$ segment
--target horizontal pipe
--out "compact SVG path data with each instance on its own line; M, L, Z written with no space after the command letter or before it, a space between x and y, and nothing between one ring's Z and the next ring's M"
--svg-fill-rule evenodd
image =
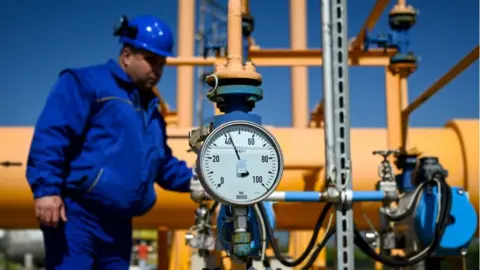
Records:
M288 49L258 49L258 50L249 50L249 57L256 66L265 66L278 67L283 66L287 67L298 66L323 66L323 54L321 49L292 50ZM366 52L360 51L350 51L349 56L349 65L374 66L388 66L390 63L390 57L394 55L395 50L391 49L386 50L380 49L372 49ZM167 58L167 66L192 66L211 66L222 63L226 63L226 59L224 58L192 56L194 57L175 57Z
M284 192L284 198L286 202L318 202L322 201L322 194L319 192L307 192L309 191L303 192L292 192L286 191L288 192ZM323 201L325 201L324 198Z
M323 198L321 193L320 192L308 191L301 192L289 191L275 191L265 200L279 202L279 201L292 202L321 202Z
M384 200L385 198L385 193L382 191L354 191L352 197L352 201L355 202L372 202L374 201L379 202Z
M335 197L330 199L324 195L326 194L321 192L307 191L276 191L271 194L266 200L270 201L301 202L324 202L328 201L335 200ZM385 193L382 191L353 191L346 196L351 195L351 200L354 202L364 202L383 201L385 198Z
M479 125L478 120L456 120L448 123L447 128L409 128L410 147L414 146L426 156L438 156L440 162L449 172L448 183L452 186L462 187L469 192L472 203L478 213L478 135ZM0 219L0 228L39 228L34 216L32 193L25 178L25 166L33 130L33 127L0 127L0 142L4 142L0 148L0 161L22 162L22 166L0 167L0 215L7 218ZM324 191L323 169L312 173L312 169L297 169L302 167L321 168L324 164L324 133L322 129L304 128L297 129L268 127L281 146L286 167L296 169L285 169L277 191ZM375 189L375 185L378 180L377 168L382 158L371 155L372 150L387 149L387 133L385 129L378 128L364 129L354 127L351 131L352 173L354 191L368 191ZM135 228L155 228L163 226L173 229L188 229L193 223L193 214L197 205L191 201L189 194L166 191L157 187L157 203L147 215L134 219ZM274 204L276 212L277 225L279 229L311 229L324 203L309 203L279 202ZM368 223L364 221L362 210L366 213L376 227L379 223L378 214L379 202L354 202L354 214L360 228L368 229ZM180 159L184 160L191 166L195 160L195 154L187 152L189 148L187 139L170 139L168 142L174 154ZM192 128L169 128L168 133L172 136L187 134Z

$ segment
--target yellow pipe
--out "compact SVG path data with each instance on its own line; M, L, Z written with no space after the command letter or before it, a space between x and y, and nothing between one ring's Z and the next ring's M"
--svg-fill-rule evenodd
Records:
M428 100L435 94L439 92L443 87L454 79L467 68L479 58L479 46L477 45L471 52L464 57L453 67L424 92L416 99L405 108L402 112L402 145L405 145L407 140L407 134L406 130L408 126L409 117L413 111L417 109Z
M250 13L249 4L249 0L242 0L242 5L241 10L242 14L248 14Z
M308 99L308 66L295 66L291 68L291 81L292 119L292 126L295 127L303 128L308 126L308 106L309 108ZM307 49L307 15L306 0L290 0L290 38L291 48L294 50L303 50Z
M450 121L445 128L415 128L409 129L410 146L414 146L425 154L439 157L441 163L449 172L448 182L452 185L466 188L470 193L470 197L478 214L478 120ZM321 190L325 181L309 179L306 175L315 168L321 168L324 163L324 134L322 129L268 128L278 140L282 148L286 165L299 168L303 166L311 169L286 169L278 190ZM25 165L20 167L0 168L0 215L8 218L0 219L0 228L38 228L34 216L32 195L25 178ZM377 167L380 161L379 157L371 155L372 150L387 148L386 129L352 129L351 134L353 169L353 190L373 190L377 179ZM135 228L156 228L163 226L173 229L185 229L192 225L193 212L196 206L190 199L188 194L180 194L157 189L158 197L157 203L148 214L135 220ZM311 229L321 208L319 204L309 203L276 203L278 227L282 229ZM0 141L5 142L0 151L0 160L20 161L25 164L33 131L31 127L21 128L0 128ZM192 165L196 156L192 153L187 153L188 147L187 139L170 139L169 143L175 155ZM378 226L377 211L379 204L375 203L362 204L374 223ZM362 217L359 204L355 208L355 219L362 230L368 228ZM184 135L191 129L171 128L168 136Z
M403 111L406 117L407 117L415 110L443 88L447 84L458 76L462 72L467 68L479 58L479 46L477 45L472 51L463 58L452 68L438 80L430 87L425 91Z
M242 5L241 0L229 0L228 3L228 49L227 66L229 70L235 70L240 71L242 68L242 18Z
M308 68L307 66L294 66L290 68L291 72L291 95L292 117L292 124L293 128L304 128L308 126L309 121L309 113L308 109L309 105ZM303 50L307 49L307 13L306 0L290 0L290 16L289 20L290 28L290 42L292 50ZM295 246L289 249L289 255L295 258L299 257L301 252L307 248L308 242L312 235L312 230L301 230L299 231L291 231L289 236L290 238L290 246ZM316 262L325 261L325 252L317 258ZM296 270L301 269L302 265L300 265L294 268ZM319 237L324 236L321 233Z
M389 0L377 0L374 6L366 20L364 24L359 32L352 45L352 47L356 49L360 49L363 47L364 43L365 35L367 30L370 31L372 30L378 21L386 7L388 6L389 2Z
M276 66L278 67L283 66L287 67L296 66L320 66L323 64L322 57L322 49L293 50L285 49L256 49L254 50L250 50L249 55L252 62L257 66ZM359 51L361 52L350 51L349 56L349 64L356 66L388 66L390 63L390 57L395 54L395 50L372 49L367 52ZM175 57L167 58L167 65L172 66L189 66L193 65L200 66L211 66L216 64L223 63L225 59L213 57L209 57L205 58L197 56L183 57Z
M193 72L193 66L182 65L177 68L177 96L176 98L177 102L176 106L177 116L177 125L180 127L188 127L193 125L193 106L194 96L193 91L194 87ZM194 38L193 40L195 29L195 0L178 0L178 51L179 57L194 57Z

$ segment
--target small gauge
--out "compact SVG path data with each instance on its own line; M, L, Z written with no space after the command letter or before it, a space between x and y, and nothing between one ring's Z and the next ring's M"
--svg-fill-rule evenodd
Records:
M215 200L228 205L251 205L263 200L275 190L281 179L283 171L283 156L279 145L273 136L266 129L259 125L248 121L232 121L217 127L206 139L197 158L197 165L200 180L203 187Z

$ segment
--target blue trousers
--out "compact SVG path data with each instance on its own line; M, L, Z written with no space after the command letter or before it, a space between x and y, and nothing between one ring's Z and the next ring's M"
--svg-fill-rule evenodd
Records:
M66 207L67 222L59 224L56 228L50 227L41 227L44 236L45 252L45 270L86 270L90 269L101 270L129 270L132 245L132 226L131 219L120 219L106 215L101 216L97 213L92 213L90 209L68 197L64 199Z

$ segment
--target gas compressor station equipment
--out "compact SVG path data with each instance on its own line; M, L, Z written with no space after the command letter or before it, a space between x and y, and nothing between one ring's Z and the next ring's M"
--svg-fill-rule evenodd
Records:
M447 180L448 174L436 157L405 156L401 175L395 176L387 158L392 154L403 154L395 150L373 151L384 157L378 169L380 179L375 191L352 191L350 143L347 22L346 21L346 0L322 0L324 100L325 104L326 172L326 190L322 192L303 192L275 191L281 180L283 169L283 160L281 148L272 134L261 126L261 117L250 112L263 97L262 79L251 62L242 60L242 31L241 0L228 0L228 53L226 65L217 65L214 73L205 78L211 88L207 96L223 114L216 115L209 124L190 132L190 147L197 155L196 170L200 184L192 189L192 199L200 204L196 214L194 232L187 237L189 245L201 251L199 261L192 262L192 269L214 269L218 266L208 259L210 250L225 249L233 260L249 269L253 269L253 261L262 261L264 269L270 269L270 260L264 255L268 244L272 247L277 260L286 267L294 267L308 260L303 267L309 269L330 237L336 233L337 255L337 270L354 270L354 245L358 246L361 250L375 260L392 267L416 267L428 258L436 256L454 256L465 255L465 251L474 236L477 225L476 213L464 191L448 185ZM292 260L285 258L274 240L275 216L272 201L299 202L326 202L314 227L314 232L307 248L299 258ZM374 239L365 236L356 229L352 213L352 202L375 201L384 203L379 210L382 226ZM336 227L328 231L322 241L316 245L319 231L332 205L336 213ZM220 205L216 223L216 236L212 233L210 221L213 211ZM392 248L402 248L408 252L404 257L386 256ZM408 232L396 232L398 222L412 229ZM209 209L205 206L204 200L215 201ZM373 242L382 250L378 254L372 246ZM402 247L397 240L400 236L404 239ZM398 207L391 206L394 201Z

